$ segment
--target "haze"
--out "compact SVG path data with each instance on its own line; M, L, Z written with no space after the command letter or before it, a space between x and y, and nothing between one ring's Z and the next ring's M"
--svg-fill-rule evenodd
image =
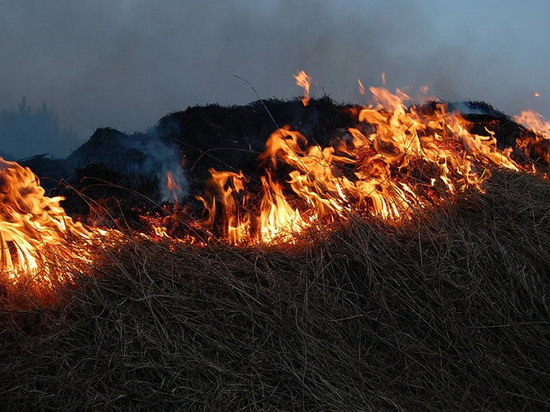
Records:
M301 94L292 76L302 69L313 77L312 94L316 98L326 94L339 101L364 102L356 87L358 77L366 85L381 85L381 72L385 72L389 89L401 88L414 94L421 85L429 85L430 95L450 100L484 100L510 115L528 107L550 116L550 90L547 72L550 55L549 1L329 1L186 1L150 0L86 1L0 0L0 111L15 110L24 95L30 107L37 108L43 103L58 116L59 126L77 132L73 143L52 141L17 142L16 155L23 156L46 151L61 157L87 139L97 127L108 126L129 132L145 130L165 114L198 104L245 104L257 98L247 84L232 75L237 75L248 80L262 97L292 98Z

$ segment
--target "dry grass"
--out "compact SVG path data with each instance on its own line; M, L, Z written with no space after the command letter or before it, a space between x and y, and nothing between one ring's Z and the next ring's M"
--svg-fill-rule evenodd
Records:
M237 249L223 246L201 249L183 246L172 252L167 246L137 240L129 249L106 256L97 277L81 277L76 288L65 291L59 304L19 312L5 305L1 312L0 401L8 411L40 408L119 410L145 409L212 410L264 409L271 410L347 410L550 409L550 184L532 177L498 173L488 182L486 195L471 193L458 203L397 228L372 221L354 220L329 233L321 229L299 247Z

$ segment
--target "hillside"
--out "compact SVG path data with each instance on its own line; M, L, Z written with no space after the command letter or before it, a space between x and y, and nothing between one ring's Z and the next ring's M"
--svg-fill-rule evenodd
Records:
M550 184L532 176L497 172L486 184L486 193L468 192L457 202L398 228L375 220L357 219L329 232L320 228L307 233L308 241L292 247L178 247L136 240L130 247L105 257L95 277L83 277L62 293L62 299L53 307L20 309L21 303L3 298L1 314L0 401L7 410L45 408L74 410L91 409L298 409L303 410L490 409L545 409L550 407L550 323L549 300Z
M367 107L338 105L328 99L312 100L307 107L298 102L266 101L238 107L206 106L169 114L147 133L130 135L108 128L100 129L67 159L29 158L42 173L74 173L74 177L47 187L48 194L68 194L65 201L47 196L32 171L13 162L1 161L0 222L0 401L3 410L49 409L304 410L529 410L550 409L550 259L547 252L550 241L550 141L544 128L530 129L482 102L403 104L400 96L374 88L379 105ZM173 196L171 203L161 201L167 192Z

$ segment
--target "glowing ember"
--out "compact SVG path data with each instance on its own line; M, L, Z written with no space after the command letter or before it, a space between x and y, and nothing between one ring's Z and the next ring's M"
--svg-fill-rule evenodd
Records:
M305 107L309 104L310 96L310 86L312 79L306 72L302 70L298 74L294 76L296 80L296 84L301 87L304 88L304 97L302 98L302 102Z

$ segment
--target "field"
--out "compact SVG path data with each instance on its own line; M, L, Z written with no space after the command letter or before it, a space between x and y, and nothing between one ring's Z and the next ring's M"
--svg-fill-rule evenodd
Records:
M550 408L550 183L529 175L497 172L485 183L485 193L470 191L442 208L420 212L412 221L395 226L372 219L350 218L329 228L312 229L292 246L250 247L169 245L134 239L126 249L104 254L94 276L77 277L75 286L60 288L58 301L44 305L16 292L4 292L0 304L0 402L5 410L50 409L77 410L175 409L180 410L404 410L495 409L529 410Z

